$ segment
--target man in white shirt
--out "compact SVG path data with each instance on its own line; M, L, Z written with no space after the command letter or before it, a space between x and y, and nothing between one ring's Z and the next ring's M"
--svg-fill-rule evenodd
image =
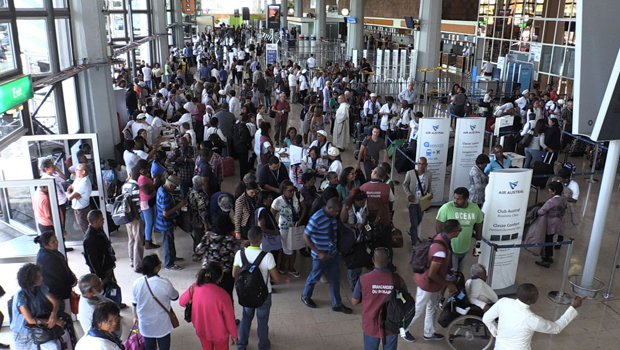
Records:
M411 107L419 102L420 94L415 90L414 86L414 82L409 82L408 84L408 88L402 91L398 96L398 100L401 102L405 100L406 100Z
M476 263L472 265L470 270L471 274L471 279L467 280L465 284L466 292L469 302L474 305L480 307L483 311L487 311L498 300L498 296L490 286L486 283L487 275L485 267L481 264Z
M271 301L272 287L270 281L272 278L275 283L288 283L288 279L277 272L275 259L270 252L265 252L258 266L264 279L268 292L267 298L263 305L257 308L244 307L242 320L239 326L239 333L238 348L244 348L248 346L251 325L256 312L258 322L258 326L262 331L258 332L259 341L258 346L259 349L267 349L271 346L268 337L268 326ZM249 230L248 235L250 246L236 252L233 265L232 275L235 279L245 266L246 269L257 260L262 253L261 246L263 239L263 235L262 230L258 227L254 226ZM242 256L246 257L243 260Z
M236 119L237 118L238 118L241 113L241 105L239 100L236 96L236 94L235 90L232 90L228 92L230 97L229 104L229 112L234 114Z
M527 105L529 101L529 98L530 94L528 89L522 91L522 96L516 100L515 99L515 103L517 106L521 115L524 116L526 112L525 110L524 110Z
M412 110L407 101L406 100L401 101L401 106L398 125L399 131L398 139L406 139L408 135L408 131L409 129L410 123L413 118Z
M315 59L313 54L310 54L310 56L307 60L306 65L307 69L312 70L315 66L316 68L316 59Z
M90 198L92 190L92 185L88 176L90 170L88 165L80 163L76 166L75 171L76 178L71 186L69 186L66 193L68 194L67 199L71 201L71 206L74 212L76 220L85 235L89 225L87 216L90 209Z
M370 93L370 100L366 100L364 104L364 115L372 124L376 124L378 121L379 112L381 108L381 106L377 101L378 94L374 93Z
M133 152L135 146L135 142L132 140L124 140L124 148L125 150L123 154L123 159L125 163L128 176L130 175L133 168L141 158ZM120 179L123 181L126 179Z
M85 334L91 329L93 314L97 305L103 302L113 302L112 300L103 296L103 284L100 278L94 274L90 273L80 277L78 284L80 290L81 296L79 303L79 312L77 315L78 320L80 323Z
M394 98L389 95L386 99L387 103L382 106L379 112L381 122L380 123L381 135L380 137L386 140L386 135L387 131L394 128L395 124L391 122L392 118L398 115L397 108L394 103Z
M483 68L483 75L486 76L492 76L494 65L490 62L488 61L484 63Z
M495 350L505 350L514 349L531 350L531 339L535 332L550 334L558 334L578 315L576 308L580 307L584 298L575 296L572 301L571 305L561 317L556 322L547 320L535 314L531 311L530 306L537 302L539 295L537 288L532 284L527 283L520 286L517 292L517 299L503 298L493 305L483 316L483 321L488 328L491 334L496 337Z
M411 119L409 126L409 133L407 137L407 139L409 143L409 149L415 149L417 145L417 141L419 125L419 119L423 117L423 116L422 112L417 111L419 112L415 112L414 116L415 117Z
M152 74L151 76L152 70L148 63L145 63L145 65L142 69L143 76L143 80L146 84L148 86L149 90L152 90L153 89L152 84Z

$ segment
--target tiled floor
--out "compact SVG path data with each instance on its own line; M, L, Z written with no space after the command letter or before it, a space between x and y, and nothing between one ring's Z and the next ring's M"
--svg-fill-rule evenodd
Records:
M308 309L300 300L300 295L311 264L310 259L301 257L297 262L302 278L292 279L289 285L274 286L278 293L273 295L270 325L270 337L273 349L363 349L360 306L353 307L355 313L348 315L331 312L328 285L318 284L313 298L318 304L318 309ZM560 334L555 336L538 334L533 339L533 349L616 349L620 341L620 288L614 288L613 291L619 298L605 301L600 297L595 300L586 300L576 320ZM541 293L540 301L531 308L546 319L557 319L567 307L554 304L545 297L548 292L559 289L566 248L556 253L556 263L548 270L533 264L538 259L524 251L520 254L517 282L529 282L537 285ZM599 185L593 184L584 220L575 238L574 248L570 263L569 275L581 273L586 254ZM607 283L612 263L618 235L618 197L614 196L604 238L596 275ZM119 259L116 274L121 286L125 302L131 303L131 285L138 276L128 267L125 229L112 235L112 242ZM185 260L183 271L162 271L160 275L170 279L181 294L193 281L200 264ZM182 326L172 332L172 349L200 349L200 344L192 326L182 321ZM404 349L450 349L445 341L429 342L422 340L422 322L420 319L410 331L419 339L414 345L399 339L399 348ZM411 271L407 264L410 242L406 239L405 248L395 250L395 263L412 291L415 287ZM395 226L406 232L409 227L405 196L397 185L396 200ZM79 276L87 272L81 253L81 246L69 254L70 264L75 274ZM191 238L178 230L176 238L178 254L186 258L190 258ZM425 214L421 229L421 237L431 236L434 231L434 217L438 208L434 208ZM341 291L345 305L350 306L351 293L348 289L344 267L341 274ZM585 201L588 185L581 176L578 180L581 190L579 206L582 210ZM131 310L123 310L124 338L131 325ZM238 174L225 180L223 188L232 192L239 178ZM3 328L0 334L0 342L10 342L12 338L9 328ZM348 148L343 157L344 166L353 165L352 150ZM257 340L254 322L249 349L256 349ZM572 159L581 172L588 163L584 159ZM5 266L2 272L14 275L18 266ZM173 306L177 314L181 316L183 311L177 303ZM4 286L9 295L15 291L15 286ZM467 260L466 272L475 259L470 256ZM398 173L394 178L402 182L404 175ZM241 316L241 309L237 304L236 311L237 318ZM548 197L546 192L541 195L541 201ZM156 236L157 242L161 242L161 236ZM564 290L570 293L570 284ZM445 331L437 325L439 333ZM161 256L163 251L159 249L157 253Z

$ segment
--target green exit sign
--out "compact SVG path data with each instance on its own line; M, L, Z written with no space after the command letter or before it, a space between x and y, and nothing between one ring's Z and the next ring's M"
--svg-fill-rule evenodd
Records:
M4 112L27 101L33 97L33 93L32 84L30 76L24 76L0 86L0 113Z

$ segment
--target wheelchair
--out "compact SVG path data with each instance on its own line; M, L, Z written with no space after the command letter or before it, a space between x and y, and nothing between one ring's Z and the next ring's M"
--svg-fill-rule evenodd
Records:
M438 323L446 329L446 340L451 349L456 350L485 350L492 349L494 342L494 338L482 320L483 311L479 307L470 304L466 296L465 285L465 279L462 273L457 273L455 282L458 291L451 296L444 304ZM457 311L458 307L469 311L463 315Z

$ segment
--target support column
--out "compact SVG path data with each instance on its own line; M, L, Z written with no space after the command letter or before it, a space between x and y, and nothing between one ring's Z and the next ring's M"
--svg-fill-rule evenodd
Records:
M114 146L121 141L115 101L111 71L109 66L92 68L78 74L80 103L80 114L82 118L82 128L84 133L97 133L100 137L99 141L100 155L101 159L115 158ZM104 0L70 0L71 17L74 40L74 49L77 62L98 63L109 61L107 50L106 24L102 12L92 10L104 8Z
M183 16L181 2L172 2L173 10L173 17L176 24L173 29L174 45L179 48L182 48L184 44L184 37Z
M432 69L438 66L440 62L440 54L441 26L442 4L443 0L422 0L420 6L420 11L419 15L420 25L419 41L413 44L418 51L417 69ZM428 73L426 79L432 82L436 77L436 73ZM415 80L420 81L424 79L424 73L418 72Z
M347 55L352 56L353 50L364 50L364 12L365 0L350 0L350 11L349 16L356 18L357 22L356 24L350 23L347 24ZM359 64L356 61L355 64Z
M287 29L288 32L288 18L287 20L288 12L288 7L287 2L286 0L282 0L280 1L281 7L281 27Z
M159 62L163 69L166 60L169 56L168 37L166 8L165 4L165 0L152 0L153 20L153 33L164 34L153 42L155 49L154 62Z
M325 0L316 0L315 4L316 4L315 12L316 16L314 22L314 31L313 35L315 36L317 41L321 39L326 37L325 33L326 29L326 7Z
M294 4L295 4L294 12L294 16L298 18L301 18L303 15L303 0L295 0Z

